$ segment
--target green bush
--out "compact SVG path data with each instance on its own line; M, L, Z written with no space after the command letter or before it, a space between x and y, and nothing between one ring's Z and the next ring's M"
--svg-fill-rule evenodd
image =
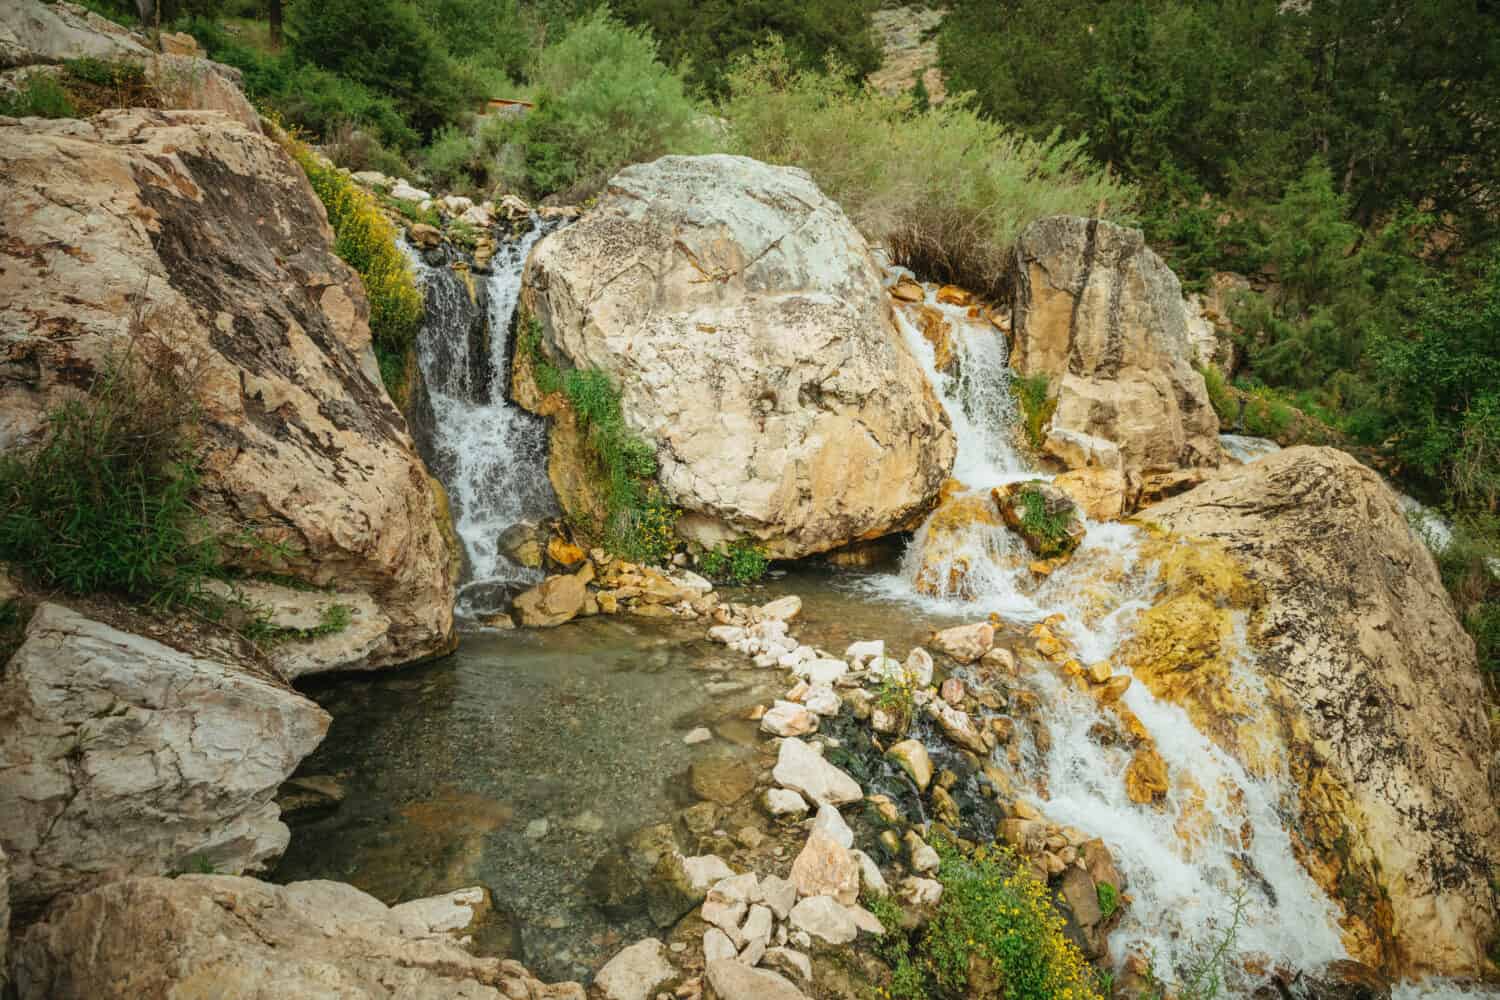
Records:
M374 349L385 386L394 400L404 406L407 389L407 369L412 348L423 317L424 300L406 260L397 245L398 234L394 225L384 215L374 197L335 169L324 165L296 139L288 139L290 151L300 164L326 210L335 238L334 251L360 275L370 307L369 321Z
M1491 678L1500 675L1500 515L1485 513L1465 513L1454 520L1452 537L1446 546L1434 554L1445 585L1453 597L1458 614L1475 642L1480 666Z
M110 357L85 396L61 403L49 412L44 436L35 446L0 456L0 556L40 583L74 594L112 593L161 608L201 603L204 583L217 565L218 547L192 497L201 479L202 448L194 433L194 410L188 390L173 379L168 359L126 353Z
M77 112L65 89L54 76L47 73L37 73L30 76L22 87L13 93L0 96L0 115L19 118L34 117L53 119L77 117Z
M1074 516L1071 511L1049 512L1047 498L1040 490L1033 487L1025 487L1016 494L1016 502L1020 509L1020 520L1023 530L1040 542L1038 554L1046 558L1066 552L1071 540L1068 530Z
M721 548L706 550L699 555L699 566L711 580L729 580L740 585L752 583L762 578L769 567L769 559L763 547L749 539L738 539Z
M967 856L950 844L938 842L941 863L937 875L945 888L935 916L914 942L901 928L899 910L892 904L875 903L873 911L887 929L875 950L893 968L889 996L902 1000L1101 1000L1094 972L1064 933L1064 919L1053 906L1046 886L1033 877L1027 864L1005 848L982 847Z
M1096 893L1098 902L1102 915L1106 920L1114 914L1120 905L1120 899L1118 890L1113 884L1106 882L1098 882L1096 886Z
M826 75L795 68L781 43L762 46L729 73L729 94L719 109L729 123L729 149L758 159L805 168L871 240L889 247L896 259L926 277L959 283L984 295L1001 295L1015 239L1031 221L1058 213L1119 218L1129 210L1135 193L1086 157L1081 142L1028 138L983 118L971 104L956 98L923 114L913 114L909 97L883 97L834 73Z
M560 192L575 201L591 194L624 165L654 159L668 152L693 152L705 146L696 122L699 113L686 94L682 80L658 61L656 43L646 31L628 27L601 8L574 24L562 39L540 52L532 78L536 89L536 109L512 124L509 139L521 148L520 175L505 178L512 186L521 187L538 196Z
M1040 451L1045 439L1047 426L1056 407L1056 399L1050 397L1050 383L1047 374L1040 373L1027 377L1016 375L1011 379L1011 390L1021 412L1023 426L1027 442L1034 451Z

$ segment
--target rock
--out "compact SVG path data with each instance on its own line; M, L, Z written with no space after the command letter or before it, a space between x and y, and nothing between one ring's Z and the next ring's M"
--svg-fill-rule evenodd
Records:
M845 848L851 848L854 840L853 832L837 808L827 804L820 806L815 817L811 832L823 831Z
M1063 874L1060 886L1060 892L1074 919L1085 929L1091 929L1100 923L1104 918L1098 899L1097 889L1093 880L1086 872L1076 867L1068 867Z
M817 731L819 718L803 706L793 702L777 700L761 719L760 726L761 731L774 736L784 737L803 736Z
M290 837L273 800L280 785L322 739L331 720L323 710L285 685L226 662L194 657L90 619L59 605L41 604L26 627L24 640L0 675L0 705L5 705L5 724L0 727L0 840L9 856L11 905L30 913L61 891L83 891L101 882L130 875L167 873L205 862L235 872L258 869L281 855Z
M278 886L243 877L187 875L176 878L131 878L64 899L16 943L13 956L19 1000L43 1000L54 997L181 997L201 988L213 996L260 997L398 997L427 1000L501 1000L502 962L469 954L443 933L413 936L419 928L365 893L342 883L317 881ZM552 996L581 998L581 989L575 985L553 991Z
M708 962L706 969L706 978L715 1000L807 1000L804 994L785 978L769 970L753 968L738 961L722 959Z
M862 668L871 660L883 658L885 653L885 644L883 640L871 640L852 643L845 651L844 658L858 668Z
M685 858L674 849L661 855L655 866L644 880L646 911L658 928L669 928L701 902L705 896L706 883L701 885L695 874L687 869Z
M407 231L408 238L413 245L423 249L437 249L442 243L442 231L436 227L425 223L413 223Z
M588 590L579 574L562 574L549 577L539 585L518 595L513 602L513 609L523 627L553 627L567 622L578 616L582 610Z
M823 829L815 828L803 849L794 861L789 876L800 896L830 896L847 905L857 902L860 884L859 867L846 846L835 834Z
M767 906L760 904L751 905L741 932L748 947L758 942L763 949L771 937L774 927L774 920L772 912ZM752 966L756 962L749 962Z
M902 880L898 888L898 896L907 905L922 909L935 909L940 902L943 894L943 884L933 879L910 876Z
M915 688L924 688L930 685L933 679L934 663L930 654L924 649L920 647L915 647L910 652L904 664L904 668L908 682Z
M861 892L866 895L877 896L884 896L890 893L889 887L875 861L866 852L855 850L851 852L860 871Z
M733 877L735 873L724 860L715 855L702 855L684 859L684 868L694 888L706 891L712 885L720 880Z
M403 178L397 180L389 193L392 198L403 201L414 203L430 202L432 195L428 192L414 187Z
M1057 475L1051 481L1051 485L1068 496L1082 515L1092 520L1105 521L1120 519L1127 507L1127 485L1123 473L1117 469L1084 468Z
M1033 480L1005 485L992 490L993 500L1007 526L1021 536L1030 550L1043 559L1053 559L1069 555L1081 544L1086 532L1077 508L1067 493L1046 482Z
M887 751L887 755L894 759L911 778L921 792L926 792L933 775L933 766L925 745L914 739L908 739L894 745Z
M955 707L961 707L965 698L966 690L962 679L955 677L951 677L943 681L939 691L939 696L949 704Z
M0 277L0 322L18 375L0 387L0 450L36 439L49 408L75 396L112 355L130 350L145 364L187 371L205 455L197 504L209 514L228 568L289 575L311 584L367 594L390 624L380 642L357 662L332 665L338 669L375 669L447 652L453 645L452 613L458 564L445 497L418 457L404 419L383 388L367 325L369 306L359 277L334 254L332 233L300 167L273 141L216 111L105 111L86 121L27 119L0 123L0 230L37 251L9 259ZM148 335L130 333L139 304ZM59 204L91 206L87 212L56 212Z
M441 895L414 900L392 906L390 912L404 924L413 928L419 937L441 934L460 935L491 910L490 892L485 887L470 887L449 892Z
M774 788L766 791L763 800L767 812L774 817L783 817L790 816L799 817L808 811L808 804L799 793L790 789Z
M694 745L710 741L712 738L712 732L706 727L699 726L689 731L683 738L684 743L690 745Z
M722 805L730 805L738 801L754 787L755 779L754 771L748 763L740 759L729 757L715 757L694 762L690 767L690 782L693 792L701 798Z
M795 884L789 880L773 875L769 875L760 880L760 896L778 920L786 920L797 899L797 890Z
M1202 377L1193 368L1180 284L1166 264L1146 246L1141 232L1096 219L1055 217L1038 220L1021 233L1014 252L1012 366L1024 376L1047 375L1055 408L1045 430L1043 450L1069 468L1094 467L1117 470L1129 481L1144 471L1219 465L1218 424Z
M669 502L685 511L676 531L708 549L740 537L754 538L775 558L797 558L898 529L927 507L949 474L955 450L947 417L893 322L875 258L847 218L800 170L721 155L697 157L667 156L617 173L594 209L537 243L525 268L523 302L543 324L542 351L572 367L601 367L620 388L625 425L656 445L661 488ZM586 476L576 475L584 455L566 446L554 425L549 472L565 509L579 513L596 509ZM540 407L521 364L516 397L527 408Z
M930 641L935 648L960 663L971 663L979 659L993 646L994 634L994 627L986 622L971 625L957 626L934 633Z
M711 926L705 932L703 938L704 961L710 963L720 959L735 959L738 954L738 949L726 934L720 928Z
M209 588L255 608L266 624L290 636L287 641L267 644L265 654L280 673L292 679L312 674L355 669L377 657L387 644L392 623L368 593L297 589L268 581L238 580L232 583L211 582ZM347 623L322 635L330 622L342 620Z
M848 908L829 895L817 895L801 899L793 908L790 915L790 924L795 929L834 945L848 944L856 939L859 928Z
M661 941L654 938L647 938L621 951L602 967L595 978L595 986L604 1000L649 1000L657 986L674 977L676 972Z
M863 794L858 783L842 771L827 761L800 739L790 738L782 741L773 773L774 780L782 786L802 793L807 799L817 804L841 805L861 800Z
M912 870L920 874L937 870L941 860L936 850L928 844L914 832L908 831L905 841Z
M832 685L842 679L849 671L848 665L842 660L826 658L818 658L798 663L792 668L795 674L814 684Z
M1003 524L989 494L985 492L962 492L962 486L947 487L937 507L924 522L911 547L921 557L914 579L915 590L925 595L973 600L979 597L978 583L972 576L974 554L994 548L989 539L1003 531Z
M966 712L956 709L941 699L933 699L926 707L927 714L935 720L949 740L958 746L984 758L990 750L973 720Z
M1164 799L1169 789L1169 783L1166 765L1159 753L1154 748L1144 747L1137 751L1127 768L1124 778L1128 797L1134 802L1141 804L1152 804Z
M1199 366L1214 366L1227 375L1234 374L1239 364L1241 351L1234 338L1230 312L1234 298L1250 290L1250 283L1245 277L1229 272L1219 272L1211 275L1206 291L1190 293L1184 297L1186 326L1191 359Z
M764 964L795 978L802 983L812 983L812 969L810 959L801 952L786 947L777 947L768 949L764 958Z
M1303 861L1332 898L1340 899L1339 886L1368 885L1368 893L1346 901L1346 930L1354 928L1352 957L1403 977L1480 974L1497 922L1484 859L1500 856L1500 821L1492 794L1491 733L1473 643L1461 627L1429 551L1408 525L1396 496L1375 473L1334 449L1295 447L1223 472L1197 489L1147 509L1140 516L1183 540L1190 552L1212 548L1253 582L1238 593L1217 593L1219 603L1235 603L1253 622L1253 667L1267 691L1257 695L1247 718L1225 716L1246 708L1214 698L1225 685L1215 663L1239 654L1232 645L1221 654L1148 641L1139 653L1161 658L1163 671L1198 675L1196 686L1175 692L1196 722L1257 772L1263 765L1251 751L1271 736L1299 789ZM1169 575L1167 606L1195 603L1190 581L1174 587ZM1164 691L1165 675L1150 671L1136 681ZM1246 725L1256 726L1254 742L1234 737ZM1146 612L1147 640L1152 636L1152 609ZM1174 618L1158 622L1165 637Z
M774 620L791 621L799 615L802 607L802 599L796 595L789 595L769 602L758 609L761 618Z
M0 69L43 64L55 64L82 58L91 58L103 61L143 64L151 57L151 52L125 28L97 14L73 5L58 5L18 0L11 0L0 11Z
M832 687L825 684L818 684L811 687L803 698L803 703L809 711L818 716L827 717L834 717L838 715L842 706L842 700Z

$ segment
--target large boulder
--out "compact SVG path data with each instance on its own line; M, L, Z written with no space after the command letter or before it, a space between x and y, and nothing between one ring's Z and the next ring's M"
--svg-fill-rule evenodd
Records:
M133 110L102 113L86 121L0 120L0 291L0 335L6 346L0 390L0 449L35 440L49 408L78 393L111 357L126 353L180 373L185 390L195 393L206 456L200 501L223 529L228 562L245 570L290 574L317 585L369 595L387 623L380 639L363 644L353 661L322 661L318 669L365 669L405 662L451 649L455 562L446 540L447 503L417 456L405 423L382 386L370 339L369 309L359 278L334 255L327 217L300 169L275 142L213 112Z
M13 967L18 1000L70 997L110 1000L143 997L183 1000L199 997L338 997L353 1000L499 1000L522 995L544 1000L583 1000L579 984L542 985L514 962L472 956L443 932L346 884L319 880L278 886L243 877L190 875L174 879L138 878L115 883L63 900L15 943Z
M1141 232L1100 220L1075 217L1050 217L1031 224L1017 241L1013 267L1013 367L1025 376L1046 375L1055 407L1045 430L1043 450L1070 469L1087 467L1118 470L1132 481L1144 473L1219 465L1218 423L1201 376L1194 370L1180 283L1164 262L1146 246Z
M823 195L805 172L734 156L668 157L621 171L587 216L538 242L525 268L524 304L542 323L541 351L561 367L602 368L619 387L627 426L652 443L660 466L658 478L668 500L685 512L678 533L711 547L733 537L754 537L776 557L800 557L899 529L929 507L948 475L956 449L947 417L894 324L871 250L837 205ZM562 421L554 421L550 474L560 497L572 512L596 510L585 465ZM514 393L523 405L547 413L520 351Z
M200 865L236 872L262 867L284 851L290 835L273 800L278 787L322 739L331 720L321 708L276 679L257 675L247 667L184 653L156 641L124 632L58 605L42 604L27 625L23 642L0 673L0 844L10 861L10 901L17 910L31 912L64 890L78 890L123 876L190 870Z
M1490 873L1500 856L1500 823L1491 789L1490 729L1474 643L1461 627L1428 548L1412 532L1395 495L1376 474L1336 449L1297 447L1227 471L1192 491L1142 511L1141 519L1165 531L1176 547L1160 565L1166 593L1141 616L1123 655L1151 690L1184 704L1201 728L1242 759L1251 773L1294 778L1301 811L1296 824L1307 868L1346 912L1344 927L1354 957L1396 976L1480 974L1497 925ZM1260 692L1236 683L1239 635L1247 633ZM1248 616L1243 632L1231 615Z

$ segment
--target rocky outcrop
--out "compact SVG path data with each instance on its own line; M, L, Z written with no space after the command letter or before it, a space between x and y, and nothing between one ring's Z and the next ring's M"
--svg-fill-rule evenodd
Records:
M526 266L524 304L542 323L541 351L560 366L603 369L621 390L625 423L654 446L665 498L684 511L678 534L711 547L740 536L758 539L774 557L800 557L899 529L931 504L953 465L954 440L944 412L896 329L871 250L838 207L801 171L730 156L670 157L627 168L614 178L595 210L537 244ZM563 418L554 419L550 476L565 507L590 518L598 511L576 435ZM515 395L527 408L546 411L519 351Z
M1188 294L1184 300L1190 356L1200 366L1212 365L1228 376L1237 369L1242 351L1234 340L1230 311L1236 298L1249 292L1251 287L1247 278L1231 272L1213 273L1205 290Z
M445 538L446 506L415 452L407 428L382 386L371 346L367 303L358 277L336 257L323 211L301 171L276 143L214 112L134 110L102 113L86 121L0 120L0 333L6 345L0 389L0 449L34 440L48 408L79 392L111 358L125 355L174 371L196 398L204 447L202 503L224 532L227 560L246 571L272 571L370 597L389 625L353 662L322 662L319 669L376 668L444 651L451 647L454 570Z
M1297 447L1223 473L1193 491L1144 510L1139 516L1203 555L1162 569L1169 593L1143 616L1127 658L1157 665L1136 678L1185 705L1203 730L1241 756L1254 773L1285 769L1300 789L1302 858L1313 875L1346 910L1346 939L1355 958L1399 975L1481 973L1497 921L1488 873L1500 852L1500 826L1491 792L1490 732L1474 645L1457 619L1430 553L1409 527L1396 496L1376 474L1336 449ZM1227 679L1235 632L1228 612L1242 608L1263 692L1237 699ZM1280 748L1280 760L1262 759L1266 747Z
M1203 378L1193 369L1180 284L1165 263L1145 245L1142 233L1101 220L1055 216L1035 222L1022 233L1015 249L1012 366L1025 376L1047 375L1055 407L1044 432L1043 451L1070 469L1087 467L1121 471L1132 482L1145 473L1219 465L1218 420L1209 402Z
M9 0L0 7L0 92L36 73L49 73L67 80L63 63L82 58L139 66L155 107L221 111L255 131L259 129L259 114L242 93L239 70L203 58L190 36L162 34L158 53L148 39L78 5L66 2L44 3L39 0Z
M545 1000L583 1000L583 989L576 983L545 985L530 978L516 962L471 956L438 927L340 882L314 881L278 886L243 877L188 875L176 879L140 878L118 882L65 900L16 942L13 967L19 1000L65 997L113 998L155 997L178 1000L199 996L397 998L404 1000L495 1000L519 996Z
M24 641L6 666L0 684L0 844L10 859L12 905L31 911L64 890L77 890L122 876L189 870L200 863L233 873L258 868L281 854L290 836L272 799L281 783L322 739L330 722L327 713L283 684L229 663L187 655L155 641L121 631L55 604L42 604L27 625Z

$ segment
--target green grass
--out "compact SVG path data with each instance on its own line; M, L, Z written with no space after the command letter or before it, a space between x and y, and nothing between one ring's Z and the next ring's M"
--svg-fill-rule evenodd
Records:
M186 387L173 382L169 365L127 353L110 357L85 396L64 401L48 412L44 434L38 444L0 457L0 556L42 585L73 594L111 593L158 608L204 604L204 583L217 569L219 547L193 497L202 479L203 446L195 435L195 408Z
M1114 885L1107 882L1098 882L1096 886L1097 899L1103 916L1106 920L1115 913L1119 906L1120 901L1118 889Z
M1024 487L1016 494L1015 502L1020 508L1021 527L1040 542L1038 554L1046 558L1061 554L1067 550L1070 539L1069 528L1075 515L1069 510L1053 513L1047 511L1047 497L1036 487Z
M1014 376L1011 383L1011 391L1020 409L1026 440L1033 451L1040 451L1045 440L1045 430L1056 406L1056 399L1049 399L1050 383L1047 375L1039 373L1030 377Z
M318 625L307 628L296 628L277 626L272 622L268 609L251 604L246 606L250 616L249 620L241 629L241 633L252 642L263 647L289 642L304 642L311 641L344 631L352 623L352 607L341 603L334 603L322 608Z
M888 677L881 680L874 689L872 705L895 718L897 734L904 734L910 727L915 715L914 691L911 685L899 679Z
M770 561L763 547L749 539L739 539L726 546L705 551L699 555L699 567L711 580L728 580L741 585L752 583L762 578L768 569Z
M663 564L678 546L675 528L680 511L671 504L653 480L658 468L653 445L631 432L624 421L619 392L607 373L595 368L561 370L541 349L542 324L533 316L522 315L517 346L530 359L534 382L543 394L561 393L569 403L588 444L598 490L605 508L605 524L595 527L610 553L638 563ZM752 557L742 556L742 565L749 565Z
M45 73L36 73L31 76L23 87L11 94L0 96L0 115L19 118L34 117L53 119L77 117L77 110L62 84L52 75Z

